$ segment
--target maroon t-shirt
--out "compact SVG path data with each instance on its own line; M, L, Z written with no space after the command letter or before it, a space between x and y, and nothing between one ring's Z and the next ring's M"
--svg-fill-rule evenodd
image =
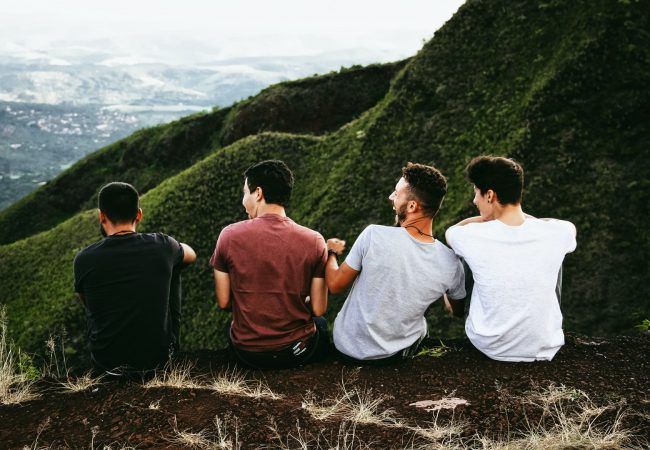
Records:
M304 302L310 291L312 278L324 278L327 259L326 243L319 233L297 224L289 218L273 214L265 214L259 217L230 225L224 228L219 236L210 264L216 270L229 273L233 299L232 306L233 318L231 335L234 345L245 350L256 351L279 350L298 340L306 338L316 333L311 311Z

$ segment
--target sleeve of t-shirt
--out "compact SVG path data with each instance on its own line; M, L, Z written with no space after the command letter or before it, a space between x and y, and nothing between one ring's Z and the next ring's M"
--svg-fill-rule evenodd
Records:
M368 225L359 236L352 247L345 261L348 266L357 271L361 271L362 267L362 261L366 254L370 243L370 239L372 227Z
M459 257L463 258L465 257L462 242L463 226L453 226L446 230L445 235L447 244Z
M465 280L465 273L463 265L460 259L456 259L456 271L453 278L450 289L448 289L447 294L451 299L458 300L462 299L466 297Z
M216 244L215 249L212 256L210 260L210 264L214 269L218 271L227 273L229 272L227 256L227 250L228 250L230 234L228 228L224 228L220 234Z
M77 253L74 259L73 265L74 281L74 291L78 293L82 293L81 272L81 262L80 253Z
M316 242L316 255L314 267L312 274L312 278L325 278L325 271L328 257L327 248L325 241L322 235L318 234Z
M566 231L566 235L565 242L566 242L565 253L571 253L576 249L577 245L576 235L577 233L575 225L573 223L566 221L560 221L563 225Z
M170 236L166 236L168 241L171 248L171 257L172 267L176 267L182 264L184 257L184 252L183 248L177 240Z

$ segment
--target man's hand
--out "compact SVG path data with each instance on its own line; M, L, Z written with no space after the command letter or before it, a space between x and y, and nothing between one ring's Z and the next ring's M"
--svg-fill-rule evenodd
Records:
M337 255L341 255L345 249L345 241L337 238L332 238L327 240L327 250L330 251L330 250L334 251Z

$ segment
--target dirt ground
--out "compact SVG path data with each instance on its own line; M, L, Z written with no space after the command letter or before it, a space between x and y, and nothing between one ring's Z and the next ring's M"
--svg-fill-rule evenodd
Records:
M276 371L241 371L249 384L260 379L275 395L253 397L206 388L212 378L236 367L226 352L199 352L183 356L194 363L190 376L197 387L186 384L183 388L161 387L145 388L142 382L103 382L82 392L68 393L53 381L40 381L36 386L41 398L18 405L0 406L0 448L176 448L260 448L350 448L489 447L488 442L518 442L534 433L546 438L572 425L604 438L605 446L643 448L650 433L650 336L600 339L569 335L566 344L552 362L506 363L492 361L473 348L467 341L448 341L440 356L424 355L397 366L360 368L346 365L335 358L294 370ZM626 430L634 436L621 441L607 440L607 436ZM444 398L448 407L431 411ZM441 342L430 340L428 347L439 346ZM550 441L539 441L544 448Z

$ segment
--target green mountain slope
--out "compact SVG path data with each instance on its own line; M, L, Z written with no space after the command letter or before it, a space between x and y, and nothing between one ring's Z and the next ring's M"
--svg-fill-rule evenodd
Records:
M0 213L0 245L10 243L50 228L77 213L95 205L97 186L116 179L132 183L143 193L153 188L163 180L194 164L215 150L244 137L263 131L278 131L320 134L337 129L377 103L388 91L391 80L407 61L363 67L357 66L328 74L271 86L255 96L224 109L193 115L168 124L141 130L84 158L54 179Z
M296 191L288 213L294 220L321 231L326 237L336 235L351 242L368 223L391 223L393 214L387 200L402 166L408 160L435 164L449 177L449 193L435 225L439 237L451 223L473 212L470 187L461 173L469 158L481 153L509 154L522 161L527 172L525 208L534 215L572 220L578 228L578 250L566 259L563 305L566 329L591 334L609 334L632 331L632 326L649 313L646 297L648 234L639 216L646 208L648 180L647 150L650 138L648 14L643 2L579 1L574 2L492 1L470 0L405 67L392 83L389 93L374 107L336 131L318 137L265 133L239 140L152 189L143 199L145 218L141 229L166 231L196 248L200 260L184 274L185 304L182 339L186 348L212 347L223 343L222 329L228 315L216 311L208 260L221 227L244 217L241 202L242 171L253 161L272 157L285 159L296 172ZM8 304L14 337L26 348L37 349L50 328L65 323L74 341L80 341L83 321L81 309L72 302L71 264L74 252L97 237L95 212L79 214L52 230L0 248L0 302ZM460 326L434 312L433 330L446 336L461 333ZM334 297L329 315L333 317L343 299Z

